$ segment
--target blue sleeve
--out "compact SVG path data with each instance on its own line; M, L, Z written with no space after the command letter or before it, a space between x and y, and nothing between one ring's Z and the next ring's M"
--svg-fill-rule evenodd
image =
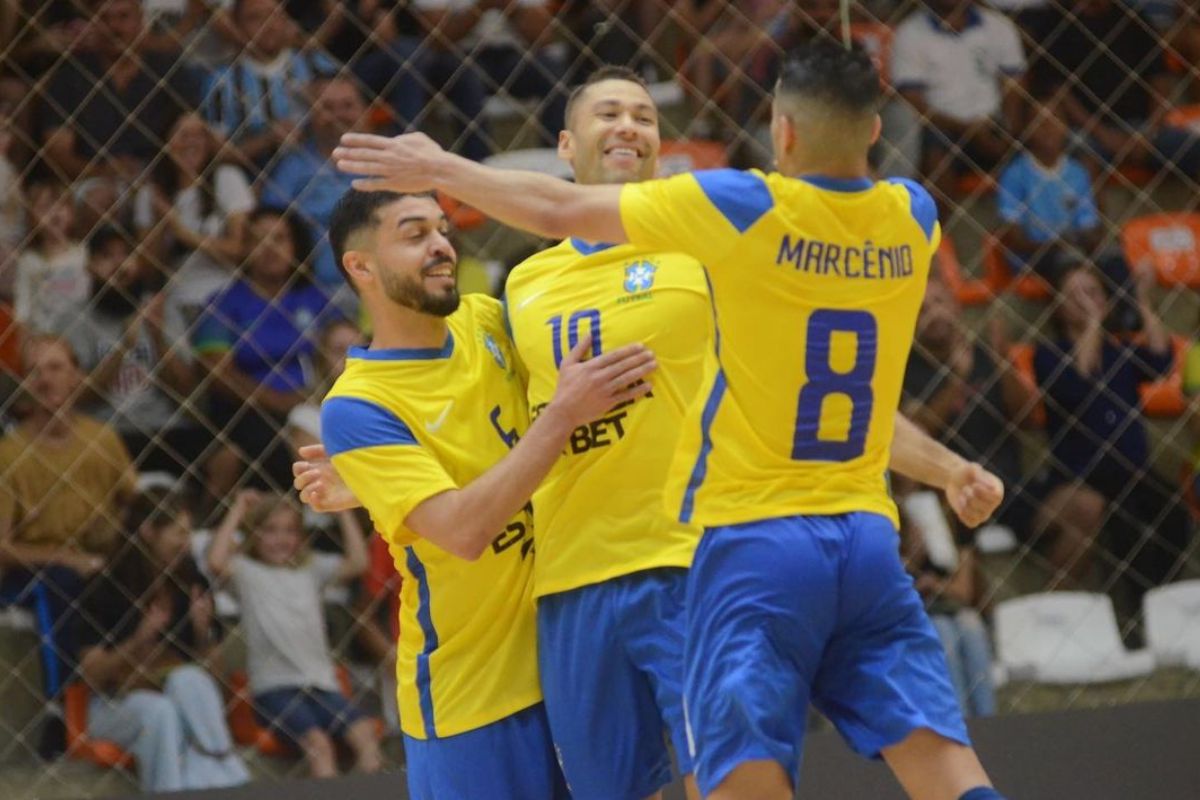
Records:
M1023 215L1022 210L1024 193L1020 177L1019 164L1015 161L1002 173L998 184L997 195L997 211L1002 221L1009 223L1018 223Z
M763 177L755 173L732 169L698 171L693 175L708 199L739 233L743 233L773 207L773 199Z
M391 411L375 403L360 398L339 396L326 399L321 406L321 421L322 441L330 458L355 449L393 445L416 445L417 441L410 428Z
M902 186L908 191L910 199L910 212L926 236L927 241L932 243L935 229L938 221L938 215L936 203L928 191L920 184L912 180L904 178L894 178L887 182Z

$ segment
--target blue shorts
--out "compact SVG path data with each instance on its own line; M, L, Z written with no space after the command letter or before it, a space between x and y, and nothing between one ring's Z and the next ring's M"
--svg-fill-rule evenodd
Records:
M342 694L317 688L285 687L264 692L254 696L252 704L259 723L295 747L299 747L299 742L305 733L315 728L337 737L342 737L348 727L365 716Z
M544 800L569 800L570 796L557 764L543 705L539 703L488 725L458 735L423 740L404 735L404 744L408 775L408 789L411 800Z
M703 794L711 793L738 764L751 760L777 761L797 781L809 702L830 719L853 750L871 758L921 727L963 744L970 744L940 641L901 562L897 532L888 518L868 512L829 516L799 516L707 529L699 545L689 578L685 697L698 783Z
M663 568L643 571L538 599L539 672L554 741L568 783L576 800L641 800L671 782L671 760L664 733L671 737L681 774L691 773L683 715L682 686L687 569Z

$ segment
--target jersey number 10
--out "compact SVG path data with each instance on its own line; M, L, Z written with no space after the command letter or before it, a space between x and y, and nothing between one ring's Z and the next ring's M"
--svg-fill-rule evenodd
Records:
M878 343L876 319L869 312L858 310L817 309L809 318L806 337L805 371L808 382L800 389L792 453L793 460L843 462L859 457L864 453L874 400L872 383L874 376ZM847 437L843 440L819 439L823 401L831 395L843 395L851 401L851 414ZM831 362L832 337L837 332L852 334L856 340L854 367L847 372L835 372Z
M598 356L602 353L601 336L601 318L599 309L584 309L572 313L567 322L567 341L565 349L562 341L563 315L557 315L547 320L546 324L551 327L553 354L556 368L560 368L565 352L569 352L577 346L581 335L580 328L585 322L588 327L583 333L591 335L591 356Z

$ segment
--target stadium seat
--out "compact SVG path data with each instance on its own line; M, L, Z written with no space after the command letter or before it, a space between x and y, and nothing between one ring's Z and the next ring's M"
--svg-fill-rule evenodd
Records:
M659 177L665 177L697 170L722 168L728 166L728 159L725 145L717 141L682 139L674 139L662 141L659 157Z
M1185 666L1200 671L1200 580L1189 580L1152 589L1145 594L1143 602L1147 643L1159 666Z
M1165 115L1164 121L1167 126L1186 129L1200 135L1200 104L1193 104L1173 109Z
M1049 299L1052 293L1050 285L1040 276L1026 269L1019 277L1014 277L1011 265L1005 256L1004 248L995 236L984 236L983 247L984 279L995 293L1011 288L1021 298L1032 301L1044 301Z
M241 745L254 747L264 755L282 757L296 754L293 749L269 729L262 726L254 714L247 676L245 672L235 671L229 675L230 696L227 705L227 715L231 732L235 742ZM337 665L337 676L342 694L348 698L352 698L353 693L348 672L344 666ZM382 721L374 719L377 736L382 737L383 728Z
M981 305L991 301L996 293L987 278L971 278L965 277L952 240L949 236L943 235L936 257L938 273L943 283L954 295L960 304L967 306Z
M87 761L105 768L118 768L129 769L133 767L134 757L111 741L89 738L87 732L88 707L90 699L90 692L84 683L72 683L64 689L64 707L67 756L74 759Z
M1154 656L1147 650L1127 651L1122 644L1111 599L1107 595L1078 592L1051 592L1025 596L1002 602L995 608L997 658L1005 667L1010 679L1057 684L1098 683L1144 676L1154 669Z
M1186 410L1188 403L1183 390L1183 370L1190 341L1182 336L1172 333L1171 338L1173 361L1169 374L1159 380L1142 384L1138 389L1143 409L1147 416L1158 418L1172 418L1180 416Z
M1190 288L1200 288L1200 213L1171 212L1140 216L1127 222L1120 233L1126 260L1134 267L1147 263L1155 270L1158 281L1162 286L1186 286Z

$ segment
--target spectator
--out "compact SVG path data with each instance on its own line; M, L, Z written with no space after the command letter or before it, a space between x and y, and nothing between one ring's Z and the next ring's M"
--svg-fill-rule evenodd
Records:
M961 308L948 288L938 281L930 279L917 323L916 336L905 374L903 408L906 414L933 436L969 460L977 462L1002 479L1006 486L1005 498L996 513L996 519L1024 540L1033 537L1039 504L1038 489L1024 480L1018 430L1036 403L1034 389L1023 382L1007 360L1008 333L998 321L992 325L990 343L979 340L963 320Z
M66 186L51 180L46 180L29 187L29 216L30 240L28 246L18 256L15 269L14 312L16 318L27 330L37 333L62 333L85 305L88 296L89 282L86 270L86 249L73 234L75 218L72 197Z
M145 31L140 0L100 0L93 22L96 35L94 51L73 53L70 59L65 60L51 79L42 105L41 138L44 158L62 174L74 179L85 175L115 177L126 183L133 182L161 149L170 124L183 111L195 108L199 99L199 81L193 72L170 55L148 51L143 47Z
M298 50L292 47L293 24L277 0L233 0L232 20L238 34L246 43L242 54L226 68L214 74L206 87L204 107L207 118L217 131L234 145L247 164L253 164L258 169L266 168L274 155L292 140L307 113L309 84L316 79L333 75L340 68L327 55L316 49Z
M1077 265L1063 273L1058 283L1057 338L1038 343L1034 357L1035 376L1045 399L1047 437L1052 458L1044 517L1049 524L1069 514L1080 524L1060 527L1049 555L1063 583L1081 585L1090 576L1095 536L1102 524L1110 539L1108 548L1138 601L1145 591L1174 577L1182 551L1190 544L1191 522L1176 490L1153 470L1148 434L1139 404L1138 385L1166 374L1172 364L1171 342L1149 299L1149 287L1154 275L1149 269L1137 272L1137 297L1144 326L1145 345L1116 340L1103 329L1109 302L1100 277L1088 265Z
M902 512L900 532L902 554L945 650L949 671L965 716L982 717L995 715L996 709L995 685L992 676L993 658L989 633L982 616L985 609L986 582L973 545L958 543L957 563L952 570L937 566L929 558L923 533L914 519Z
M262 195L262 204L284 208L295 208L309 225L317 248L312 266L315 277L322 286L335 287L344 285L328 240L328 225L336 200L350 188L354 176L339 171L330 157L342 134L363 129L367 111L366 104L356 84L350 79L336 78L313 84L314 100L308 124L308 136L281 159L266 179Z
M1013 22L999 13L976 5L972 0L928 0L929 11L915 10L896 30L892 53L892 81L899 92L914 108L926 127L922 151L922 171L945 198L954 190L954 169L964 163L974 169L995 167L1009 151L1009 132L1016 130L1019 111L1017 88L1026 66L1020 35Z
M70 328L70 340L84 370L88 373L87 388L95 404L96 415L116 429L140 471L181 475L200 457L208 437L180 410L180 400L190 396L196 385L192 356L186 341L186 328L176 304L167 302L167 291L157 288L123 233L111 228L101 228L88 241L91 302Z
M71 608L82 592L85 577L98 572L116 543L125 504L132 495L136 476L124 447L114 431L73 409L81 378L75 356L65 340L40 335L25 344L26 387L31 401L27 416L0 444L0 599L35 610L42 642L43 673L49 713L38 750L45 758L62 751L64 735L59 698L76 654Z
M320 592L327 583L352 581L364 572L368 563L362 530L351 511L339 514L344 557L331 561L314 560L304 543L301 508L290 498L281 494L260 498L254 493L241 491L218 528L207 559L211 573L229 584L240 601L247 640L250 688L259 719L302 750L314 778L337 774L333 737L344 740L353 748L360 771L375 772L383 766L373 723L341 695L326 632ZM245 522L245 555L236 553L235 533Z
M379 669L378 682L385 726L389 732L400 732L397 701L396 648L399 633L400 593L401 579L386 541L380 536L368 536L368 567L355 593L352 611L356 622L355 639L360 651Z
M180 499L162 490L150 490L133 503L126 540L103 571L90 581L80 602L80 678L91 688L87 732L90 737L112 741L134 754L141 790L148 793L232 786L249 781L247 769L235 751L225 719L222 693L208 670L218 647L220 630L210 586L190 554L191 517Z
M13 125L10 104L0 100L0 299L12 301L15 278L15 261L19 246L25 236L26 224L24 208L25 204L20 183L20 175L10 152L13 148Z
M1148 164L1182 174L1190 179L1200 178L1200 136L1164 124L1171 79L1167 71L1163 44L1157 33L1136 11L1108 0L1081 0L1057 11L1045 44L1045 57L1036 62L1035 80L1044 87L1065 87L1064 118L1091 150L1108 163Z
M563 85L576 86L585 82L592 72L605 65L616 64L626 65L643 75L649 81L656 80L659 38L662 34L660 8L653 2L627 3L623 0L561 0L556 20L568 31L565 37L567 71L563 78ZM693 10L679 3L683 33L691 36L695 27L685 15Z
M1090 176L1083 164L1066 153L1068 130L1061 116L1060 104L1054 102L1032 106L1031 119L1023 139L1024 149L1016 155L1000 177L997 199L999 216L1006 226L999 236L1019 266L1027 264L1045 277L1052 277L1060 258L1082 255L1091 256L1099 246L1103 232Z
M334 315L326 295L306 281L304 270L311 250L305 225L294 216L277 209L263 208L252 213L248 227L249 241L254 243L247 257L245 273L212 299L195 328L194 346L201 364L213 378L209 410L223 446L207 467L209 488L216 499L227 496L235 480L250 467L252 483L269 489L291 485L291 458L282 435L290 410L307 400L312 358L316 349L315 334Z
M469 30L464 22L472 13L447 16L439 35L427 35L427 26L435 25L437 21L421 16L412 3L397 3L384 18L385 23L379 32L384 45L362 57L355 65L355 72L372 93L385 98L395 113L401 128L416 127L422 123L434 97L445 102L458 133L456 148L469 159L481 160L491 154L491 146L482 116L486 96L485 81L478 71L467 67L468 56L462 50L459 40Z
M171 296L188 322L193 321L207 299L226 284L235 268L242 261L247 216L256 204L248 179L236 165L217 163L218 141L198 113L185 113L172 125L163 156L156 164L148 182L139 189L135 199L134 221L140 236L147 238L150 251L171 278Z
M348 349L362 342L362 334L357 325L348 320L339 318L332 321L321 330L315 359L316 377L311 386L309 400L292 408L288 415L288 439L293 452L298 452L299 448L307 445L320 444L320 404L336 379L344 370Z

